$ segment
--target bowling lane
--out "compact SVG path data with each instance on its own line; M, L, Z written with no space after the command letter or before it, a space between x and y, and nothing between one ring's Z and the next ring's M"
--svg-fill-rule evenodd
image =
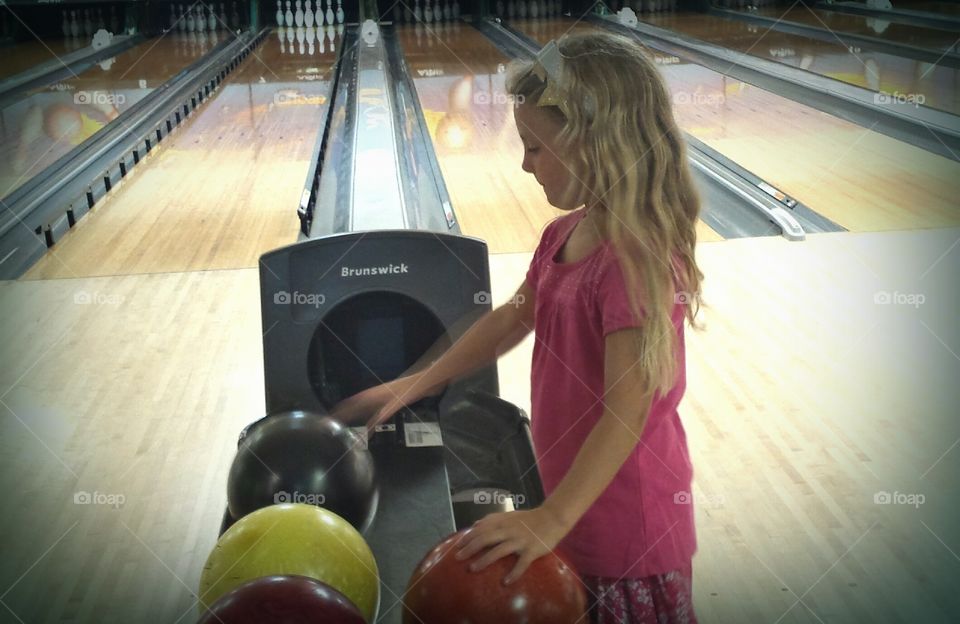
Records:
M806 205L851 231L872 231L943 227L960 224L960 207L955 200L955 181L960 178L960 164L895 140L695 64L687 63L676 57L655 55L672 94L675 114L681 128ZM542 44L567 32L591 32L599 27L567 19L514 21L510 23Z
M326 97L332 69L340 39L338 34L321 49L319 41L304 42L305 55L294 53L300 44L291 30L277 30L229 77L215 94L118 186L26 275L32 279L255 267L261 253L296 241L299 225L296 210L314 146L328 104ZM307 43L312 44L313 55L307 54Z
M510 61L476 30L466 25L445 23L428 27L421 24L398 26L397 35L410 68L448 191L464 234L487 240L491 253L529 252L535 248L544 225L560 212L548 204L541 188L533 176L522 171L523 148L516 131L511 102L505 93L503 68ZM698 240L721 240L717 233L701 222L698 226Z
M664 13L645 15L642 21L760 58L777 62L868 89L911 96L924 105L960 115L960 70L936 65L867 49L851 48L838 41L831 43L772 30L739 20L701 14L677 14Z
M956 18L960 16L960 3L954 2L932 2L923 1L919 2L898 2L898 8L902 10L905 9L915 11L927 12Z
M93 135L188 65L197 60L221 41L217 33L205 34L201 37L170 33L161 37L145 41L108 60L95 65L75 77L24 94L0 111L4 123L0 127L0 197L5 197L32 177Z
M59 59L65 55L89 45L89 39L69 38L62 39L34 40L21 42L5 47L3 53L3 61L0 65L0 80L6 79L28 70L37 65Z
M793 7L764 7L750 13L788 22L795 22L831 31L842 40L845 33L872 37L887 41L940 51L956 50L958 35L950 31L893 22L877 18L811 8L797 2Z

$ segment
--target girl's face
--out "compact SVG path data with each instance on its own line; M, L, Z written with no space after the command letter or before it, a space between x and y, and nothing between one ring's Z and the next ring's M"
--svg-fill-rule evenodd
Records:
M524 171L533 174L542 187L550 204L562 210L573 210L583 205L585 192L584 186L571 171L570 167L560 159L560 155L570 151L555 142L563 126L562 120L545 110L525 103L515 107L514 111L518 132L524 148L522 167Z

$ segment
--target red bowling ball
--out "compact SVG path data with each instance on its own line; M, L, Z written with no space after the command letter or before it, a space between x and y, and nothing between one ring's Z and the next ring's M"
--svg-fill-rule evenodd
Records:
M213 604L204 614L197 624L366 624L361 612L342 594L326 584L311 578L300 576L268 576L252 580L227 593Z
M430 551L418 565L410 579L404 599L405 610L403 624L582 624L589 621L586 616L586 592L576 572L555 552L537 559L519 579L506 587L501 581L515 565L516 557L512 555L501 559L479 572L471 572L467 566L480 555L465 561L457 561L455 556L465 532L461 531L448 537Z

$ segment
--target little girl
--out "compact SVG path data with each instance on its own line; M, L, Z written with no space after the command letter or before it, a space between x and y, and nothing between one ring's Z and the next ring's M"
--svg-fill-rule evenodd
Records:
M443 356L427 369L360 393L335 410L335 414L375 413L369 424L379 423L449 380L491 361L535 331L532 367L532 430L537 462L547 496L542 506L532 510L493 514L475 523L458 554L478 570L505 556L515 554L518 562L503 581L512 583L537 558L557 548L568 556L591 593L591 619L600 623L694 623L691 562L696 546L691 492L692 468L677 407L685 390L683 320L695 321L702 275L694 260L695 228L700 206L686 162L684 142L673 118L668 91L642 47L631 39L607 34L567 36L547 45L534 61L513 65L506 85L515 101L515 120L525 150L522 168L536 177L551 204L570 213L547 225L516 298L479 319Z

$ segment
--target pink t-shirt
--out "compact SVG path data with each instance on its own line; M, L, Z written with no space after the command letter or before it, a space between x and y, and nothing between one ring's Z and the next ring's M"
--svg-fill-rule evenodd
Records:
M581 210L559 218L546 227L525 279L535 294L535 342L532 364L532 431L537 460L546 493L550 494L569 470L577 452L603 413L605 335L638 324L629 304L620 266L609 244L600 245L580 261L564 264L555 259L582 215ZM693 509L690 492L692 473L684 429L676 410L685 389L683 326L683 305L676 304L672 316L679 338L679 377L666 397L656 393L640 440L610 484L560 545L582 575L635 578L665 573L689 564L696 549Z

